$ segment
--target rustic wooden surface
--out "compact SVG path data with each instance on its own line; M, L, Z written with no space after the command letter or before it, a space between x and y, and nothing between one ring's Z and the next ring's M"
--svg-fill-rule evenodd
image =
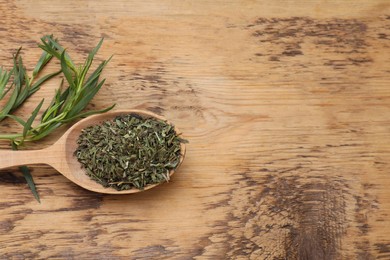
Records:
M385 0L330 1L204 1L163 0L133 1L124 0L96 1L0 0L0 63L9 68L12 53L21 45L27 66L30 70L41 51L35 46L42 35L52 33L66 46L74 59L81 62L89 50L104 36L105 42L97 60L115 55L104 74L108 81L90 107L102 108L116 101L118 109L138 108L157 112L175 123L190 141L184 163L171 182L140 194L120 196L100 195L81 189L47 166L33 166L32 170L42 202L37 204L17 169L2 171L0 177L0 259L312 259L390 259L390 65L390 2ZM58 79L47 84L16 112L20 115L28 114L42 97L50 98L59 83ZM35 149L49 146L63 133L64 129L52 136L27 148ZM11 121L3 121L0 126L1 132L17 131L17 126ZM1 148L8 149L6 142Z

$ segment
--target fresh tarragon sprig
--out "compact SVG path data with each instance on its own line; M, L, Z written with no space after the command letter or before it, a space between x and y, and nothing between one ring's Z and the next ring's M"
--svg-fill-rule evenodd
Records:
M45 137L61 126L74 120L94 114L98 113L102 113L112 109L115 105L109 107L101 110L95 110L84 112L83 111L88 104L104 84L105 79L100 80L100 76L104 68L111 58L104 60L88 77L87 75L93 61L95 55L102 46L103 38L98 44L89 54L83 65L76 67L74 63L63 47L55 40L51 37L46 36L41 39L43 43L38 46L47 53L60 60L61 66L61 70L67 82L68 87L64 89L62 81L60 88L56 90L55 94L51 102L44 112L39 123L34 126L32 125L38 114L43 104L43 99L34 110L29 118L25 121L19 117L12 115L6 115L20 123L23 127L23 132L16 134L0 134L0 139L6 139L11 140L14 145L18 147L29 141L36 141Z
M40 48L44 51L35 67L31 77L28 77L18 50L14 58L14 67L10 72L0 69L0 99L4 98L8 92L12 89L12 93L6 104L0 112L0 121L6 117L9 117L15 120L23 126L23 133L13 134L0 134L0 139L10 140L13 148L17 149L26 142L39 140L45 137L64 124L68 123L79 118L88 116L93 114L105 112L113 108L115 104L105 109L82 112L106 81L99 79L104 68L111 58L104 60L88 77L87 75L92 64L95 55L102 45L103 38L98 44L89 54L84 64L76 67L74 63L63 47L51 36L44 36L41 40ZM69 86L64 89L62 80L60 88L56 92L51 102L44 112L38 124L33 127L33 123L42 107L44 100L41 101L26 121L10 113L23 103L28 97L38 90L41 84L62 72ZM45 66L53 57L57 58L61 64L61 70L45 76L33 83L34 79ZM34 184L30 171L25 165L20 168L36 199L39 201L39 197ZM14 81L7 89L6 87L12 75L14 76Z

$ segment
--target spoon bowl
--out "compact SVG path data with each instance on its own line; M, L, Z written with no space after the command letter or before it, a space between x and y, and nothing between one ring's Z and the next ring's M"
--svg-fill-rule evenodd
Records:
M135 114L144 118L153 118L168 121L163 117L148 111L138 110L124 110L120 111L114 111L90 116L78 122L68 129L62 137L54 144L47 148L39 150L34 150L16 151L0 150L0 170L8 167L28 164L46 164L51 166L71 181L80 186L88 190L100 193L111 194L126 194L135 193L150 189L157 186L162 183L152 184L148 185L141 190L135 188L127 190L118 191L110 187L106 188L93 180L87 175L74 155L74 153L78 146L77 140L81 133L82 129L92 125L96 125L108 120L112 119L119 115L131 114ZM184 159L186 150L184 143L181 143L181 153L179 163L175 170L171 170L169 174L171 176L180 165ZM175 126L175 133L181 133Z

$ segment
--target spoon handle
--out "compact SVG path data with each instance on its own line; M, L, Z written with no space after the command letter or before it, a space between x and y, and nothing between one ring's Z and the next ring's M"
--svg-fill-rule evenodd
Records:
M46 149L36 150L24 150L14 151L4 150L0 150L0 169L2 169L15 166L35 164L49 164L55 159L55 155L47 147Z

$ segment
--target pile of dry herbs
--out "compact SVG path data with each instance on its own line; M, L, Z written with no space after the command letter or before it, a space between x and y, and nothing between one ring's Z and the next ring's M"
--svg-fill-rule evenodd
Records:
M181 143L186 141L178 136L172 125L164 121L152 118L143 118L138 115L130 114L115 117L115 119L106 121L98 125L91 126L83 129L78 141L79 147L74 153L78 160L86 170L87 174L94 180L105 187L110 187L120 190L126 190L134 188L141 189L150 184L160 183L164 181L169 181L169 172L178 166L181 156Z

